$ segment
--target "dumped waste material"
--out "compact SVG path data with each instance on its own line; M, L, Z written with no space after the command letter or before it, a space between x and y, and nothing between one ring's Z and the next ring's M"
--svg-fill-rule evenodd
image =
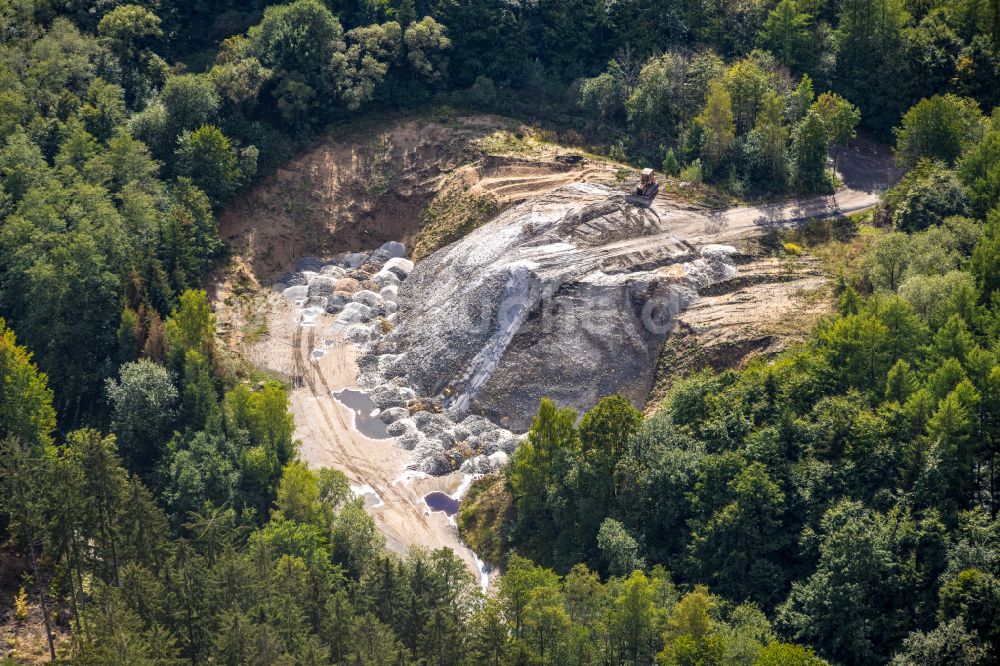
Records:
M286 275L280 288L282 294L296 304L296 323L302 327L315 327L323 314L333 316L333 323L324 330L325 345L310 352L313 360L321 359L334 338L342 336L362 349L360 385L364 390L345 389L331 395L353 412L355 429L370 439L395 438L400 447L413 452L414 464L422 472L438 476L459 469L468 474L488 473L503 467L519 440L514 434L481 416L444 412L441 398L420 396L401 379L387 379L381 372L374 349L395 325L397 290L413 271L413 263L401 256L406 250L399 242L391 242L372 252L355 252L326 260L310 257L300 260L292 273ZM375 285L373 289L365 288L370 282Z
M658 350L680 312L697 297L698 290L736 274L730 246L710 245L697 249L669 232L653 212L632 207L618 194L598 185L578 183L504 211L487 224L422 261L399 286L391 333L370 345L361 360L362 372L412 386L420 396L442 396L442 407L456 420L473 413L518 432L526 431L542 396L584 411L608 394L623 393L641 408L650 389Z

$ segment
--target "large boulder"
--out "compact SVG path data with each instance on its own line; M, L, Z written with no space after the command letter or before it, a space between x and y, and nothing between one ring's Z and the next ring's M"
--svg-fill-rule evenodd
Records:
M308 287L305 284L289 286L283 290L283 296L292 301L304 301L308 296Z
M331 314L336 314L342 311L345 306L352 301L352 294L344 291L335 291L328 297L326 311Z
M335 292L336 291L352 294L361 289L361 283L357 280L349 277L345 277L336 281L334 285Z
M382 250L376 250L375 252L371 253L364 263L360 268L362 270L374 274L380 271L386 262L392 258L390 254Z
M308 297L329 297L334 293L337 280L333 277L321 274L311 280L308 285Z
M357 253L348 253L343 257L343 261L350 269L355 269L363 265L368 260L369 253L359 252Z
M383 423L390 425L404 419L409 418L409 411L404 407L391 407L381 411L378 416Z
M378 250L385 252L390 258L400 258L405 256L405 247L403 243L396 241L390 241L383 244Z
M409 434L417 436L418 431L412 419L407 417L394 421L387 426L386 430L389 435L395 437L400 437Z
M379 294L384 301L396 302L398 295L398 287L394 285L390 285L380 289Z
M335 264L327 264L329 265L324 265L320 271L320 275L328 276L336 280L346 275L346 270L342 267Z
M390 270L381 270L370 279L376 284L379 285L380 289L390 286L398 286L401 281L397 275Z
M368 306L358 303L351 302L346 305L337 317L337 322L342 324L365 323L371 320L373 316L373 312Z
M375 309L382 305L382 300L378 293L368 290L363 290L358 291L353 294L352 299L355 302L364 304L371 308Z
M412 271L414 267L414 263L411 261L404 258L394 258L387 261L382 267L381 271L391 271L401 280L405 280Z

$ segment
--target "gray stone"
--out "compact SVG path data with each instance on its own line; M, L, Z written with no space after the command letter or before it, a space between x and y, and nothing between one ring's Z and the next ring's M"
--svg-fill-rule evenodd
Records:
M385 354L377 358L377 367L380 373L387 379L391 379L402 376L405 371L405 358L403 355L391 354Z
M509 460L509 455L501 451L499 451L490 455L487 459L491 462L492 471L497 472L504 468L507 464Z
M356 344L363 344L371 341L373 336L371 331L369 328L361 326L355 326L348 331L346 336L349 341Z
M450 421L444 416L425 411L419 411L413 415L413 419L418 429L427 436L436 436L440 435L446 431L450 425Z
M403 243L396 241L390 241L383 244L379 249L387 253L390 258L397 258L405 256L405 247Z
M397 436L397 440L402 449L409 450L414 450L416 446L420 441L420 436L418 432L414 430L415 431L409 431Z
M401 280L405 280L410 274L414 267L414 263L411 261L404 258L393 258L384 263L382 270L385 271L390 271L396 274Z
M409 412L407 410L407 417L388 424L386 430L389 435L395 437L399 437L409 433L417 434L418 433L417 429L411 418L409 418Z
M358 252L346 254L343 258L344 263L350 268L355 269L364 264L370 254L367 253Z
M335 292L330 296L328 297L326 311L331 314L336 314L342 311L347 304L351 302L351 294L344 292Z
M347 304L340 313L337 318L338 322L347 324L354 323L365 323L371 320L373 313L371 308L360 303L356 303L352 302Z
M496 429L495 425L487 419L478 415L469 415L461 421L461 425L470 433L474 435L480 435L486 431Z
M421 461L420 465L420 469L427 474L435 476L443 475L452 471L452 465L442 451L425 451L417 454Z
M493 466L491 462L486 456L479 455L468 459L460 467L461 471L468 474L487 474L493 471Z
M390 254L381 250L377 250L370 254L363 266L367 270L372 273L376 273L383 267L386 262L392 258Z
M359 269L357 270L353 270L348 272L345 276L347 278L356 280L360 283L368 281L371 279L372 274L363 270Z
M308 287L308 297L329 297L335 290L337 279L330 276L319 275L310 281Z
M391 271L382 270L372 276L371 280L382 289L389 286L398 286L401 282L398 276Z
M352 301L356 303L361 303L373 309L373 310L379 308L382 304L382 300L378 294L367 290L359 290L353 294Z
M328 303L328 298L324 296L309 296L304 303L304 307L308 308L317 307L326 310Z
M392 407L387 409L383 409L379 414L379 419L384 423L388 425L409 417L409 411L404 407Z
M284 297L292 301L297 301L304 300L308 295L308 288L303 284L301 285L295 285L287 287L282 292Z
M400 396L398 387L392 384L383 384L372 389L370 393L372 400L379 409L386 409L394 407L405 407L405 402Z
M396 302L398 295L398 287L394 285L382 287L379 293L383 300L389 302Z
M327 264L322 267L320 271L320 275L332 277L335 280L346 275L346 270L342 267L335 264Z

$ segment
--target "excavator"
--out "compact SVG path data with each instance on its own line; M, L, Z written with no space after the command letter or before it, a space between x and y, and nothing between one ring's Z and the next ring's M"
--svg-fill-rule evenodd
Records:
M641 171L640 183L638 187L634 190L632 194L627 196L626 200L630 203L642 208L650 209L659 191L659 186L656 181L653 169L646 168Z

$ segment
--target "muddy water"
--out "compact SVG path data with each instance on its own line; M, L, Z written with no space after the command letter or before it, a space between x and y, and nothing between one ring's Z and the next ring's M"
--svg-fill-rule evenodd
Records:
M460 500L454 498L442 492L435 491L425 495L424 500L428 507L433 511L442 511L449 516L454 516L458 511Z
M354 389L344 389L332 392L332 396L338 401L353 412L355 429L365 436L371 439L390 439L391 437L386 430L386 425L377 416L377 408L367 393Z

